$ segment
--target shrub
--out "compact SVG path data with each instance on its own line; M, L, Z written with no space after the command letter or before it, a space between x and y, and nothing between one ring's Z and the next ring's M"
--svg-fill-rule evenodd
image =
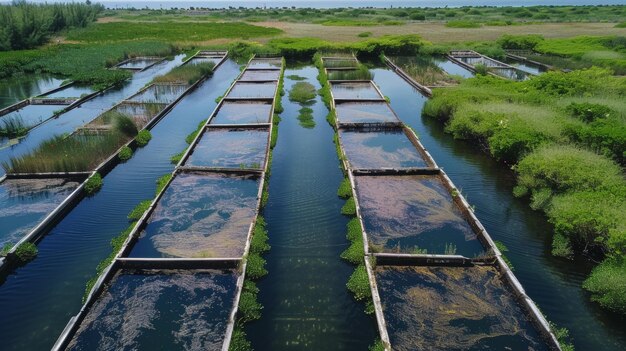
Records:
M29 242L25 242L17 247L14 253L19 263L25 263L30 261L34 259L38 254L38 250L35 244Z
M260 254L269 251L271 247L268 243L268 233L265 227L265 222L263 217L259 216L255 225L251 241L250 248L250 253Z
M487 66L483 64L475 64L474 67L475 73L478 75L487 75L489 74L489 70Z
M0 257L5 257L12 248L13 246L13 244L9 243L5 243L0 250Z
M530 34L532 35L514 35L504 34L497 42L501 47L505 49L526 50L534 50L537 45L545 39L540 35Z
M552 255L569 259L573 259L573 250L569 241L568 238L561 234L554 234L552 244Z
M87 195L91 195L95 194L98 190L100 190L103 184L103 180L100 174L96 173L90 177L85 184L84 189L84 190Z
M626 273L626 260L622 258L617 258L606 260L595 268L587 280L583 283L583 287L592 293L592 300L598 303L603 307L618 313L626 314Z
M138 131L137 127L134 121L131 116L115 111L109 111L105 113L105 118L112 120L114 123L115 129L121 133L131 138L137 135Z
M118 158L122 161L126 161L130 159L132 157L133 153L132 149L129 147L124 145L118 154Z
M148 144L148 142L152 139L152 135L149 130L144 129L138 133L135 140L136 140L138 147L142 147Z
M362 32L357 35L357 36L362 38L371 37L373 33L371 32Z
M573 117L577 118L587 123L592 122L598 119L606 118L615 113L608 107L604 105L582 102L584 103L577 103L573 102L566 107L566 111Z
M420 21L424 21L426 18L426 16L421 12L412 12L409 16L410 19L413 20Z
M348 282L346 285L349 291L351 291L357 301L365 301L366 305L366 313L373 313L373 301L370 299L372 298L368 275L364 264L358 266L350 277Z
M355 265L362 264L365 255L364 248L362 240L360 241L356 240L351 243L349 247L344 251L342 253L340 257L345 260Z
M172 174L166 174L158 179L156 182L157 183L156 190L156 194L159 194L165 187L172 178Z
M229 351L251 351L252 347L251 343L247 340L247 336L241 326L235 326L231 337L231 341L229 347Z

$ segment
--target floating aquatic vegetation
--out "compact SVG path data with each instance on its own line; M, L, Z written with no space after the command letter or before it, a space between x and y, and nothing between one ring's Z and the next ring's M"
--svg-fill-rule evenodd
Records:
M403 131L399 130L385 131L376 132L370 131L342 131L340 133L344 151L353 168L368 169L395 168L427 167L428 165Z
M191 173L178 174L171 183L148 220L147 224L131 252L131 257L240 257L243 253L248 231L255 214L259 181L259 177L247 176L239 176L211 173Z
M410 267L378 266L375 270L376 279L391 344L394 350L483 350L487 349L500 350L547 350L546 346L511 293L501 279L496 268L484 266L468 267Z
M68 346L69 350L157 349L220 350L224 341L228 319L235 297L237 275L232 271L206 270L122 270L117 273L91 308Z
M470 257L482 254L484 250L476 235L438 176L407 175L409 176L359 176L355 178L357 193L365 228L368 235L371 249L392 252L413 253L415 248L425 249L430 253L444 254L451 244L456 246L456 253Z

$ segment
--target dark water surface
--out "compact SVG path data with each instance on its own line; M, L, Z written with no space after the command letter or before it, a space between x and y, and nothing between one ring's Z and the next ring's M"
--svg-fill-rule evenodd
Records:
M170 161L170 157L187 147L185 136L195 130L200 121L207 118L216 105L214 99L223 94L240 71L238 65L228 60L217 70L213 76L185 98L152 130L153 138L147 146L137 150L130 160L118 166L104 178L104 186L95 196L83 199L38 245L39 255L35 260L11 273L0 287L0 337L2 350L49 350L71 317L79 311L86 283L95 273L95 266L111 252L109 241L129 225L127 215L140 201L153 198L156 186L155 181L161 176L171 172L174 166Z
M36 74L26 74L0 80L0 109L9 106L27 98L35 96L58 87L63 83L63 79L44 74L34 75Z
M552 228L542 214L531 210L526 200L517 199L511 194L516 181L511 171L480 151L471 143L455 140L443 131L443 127L436 121L421 116L420 112L426 99L391 71L382 68L372 70L375 75L374 79L385 95L390 97L392 107L402 120L416 130L421 140L440 167L444 169L458 188L476 208L475 213L494 240L502 241L510 250L507 255L515 268L515 274L521 282L527 293L552 322L569 329L577 350L626 350L626 320L603 310L589 300L589 296L581 287L582 282L591 270L592 265L583 261L572 262L552 257L550 253Z
M363 304L355 302L345 285L354 268L340 259L340 254L349 245L345 237L347 219L339 213L344 202L336 196L336 192L343 177L333 143L333 130L324 119L328 111L318 96L312 106L316 126L311 129L301 127L297 119L300 106L284 97L283 104L285 109L282 114L277 146L274 150L269 187L269 201L263 213L267 222L271 250L266 256L269 274L258 283L260 290L259 298L264 307L262 318L246 328L255 350L366 350L377 336L374 318L365 314ZM287 69L285 77L295 74L304 77L318 88L317 69L311 66L301 69ZM285 78L285 89L287 93L296 82Z

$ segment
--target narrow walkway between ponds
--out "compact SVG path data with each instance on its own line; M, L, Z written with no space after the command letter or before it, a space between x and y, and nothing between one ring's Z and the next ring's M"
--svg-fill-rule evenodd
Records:
M294 74L305 78L319 90L316 67L308 66L301 69L286 69L285 74L285 95L283 99L284 111L281 116L277 145L274 150L269 186L269 201L263 212L267 225L271 249L265 257L269 274L259 282L259 300L264 307L261 319L250 324L246 330L255 350L364 350L375 341L377 334L374 318L364 313L364 304L355 302L345 285L354 268L341 260L340 253L349 245L345 237L347 218L339 213L344 202L336 196L336 192L343 177L333 142L333 131L325 119L328 111L318 95L312 107L316 126L310 130L299 125L298 112L301 106L288 100L289 90L297 82L287 77Z
M130 160L115 167L104 179L103 188L92 197L83 199L38 245L39 253L36 259L11 273L0 287L0 337L2 350L49 350L71 317L79 311L86 283L95 273L96 265L111 253L110 241L129 225L127 214L141 201L154 198L157 178L172 171L174 167L169 158L187 147L185 137L195 129L200 121L209 117L216 104L215 98L222 95L239 73L239 66L228 59L217 69L213 76L188 95L161 120L152 131L153 138L147 146L137 150Z
M438 121L421 116L421 111L426 99L400 77L386 68L371 69L375 82L390 99L392 107L402 121L415 130L424 146L466 197L469 203L476 206L475 214L494 240L503 242L510 250L504 254L511 260L516 275L525 290L551 322L569 329L576 350L626 350L626 330L623 326L626 320L601 309L589 300L589 296L580 286L592 267L588 262L580 261L572 262L550 256L552 228L542 213L530 209L526 200L514 198L511 191L516 182L513 173L468 142L453 139L451 135L445 133Z

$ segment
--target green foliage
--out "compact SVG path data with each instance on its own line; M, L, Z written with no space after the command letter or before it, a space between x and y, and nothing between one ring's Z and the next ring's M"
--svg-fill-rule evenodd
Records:
M280 29L252 25L240 22L203 23L195 22L171 22L165 25L161 23L139 22L115 22L111 23L97 23L89 25L85 28L72 30L67 33L67 40L91 43L98 42L110 42L130 40L134 41L145 40L162 40L172 42L192 42L205 41L222 38L249 38L275 36L282 33Z
M345 177L342 181L339 187L337 194L340 197L346 199L350 198L352 195L352 191L351 184L349 178Z
M214 62L202 62L198 63L189 63L176 67L164 75L158 76L153 79L153 83L169 83L173 84L180 83L192 85L197 81L206 76L212 75L215 64Z
M132 149L130 147L126 146L122 147L118 154L118 158L122 161L126 161L130 159L132 157L133 153Z
M313 114L313 110L311 108L307 107L302 107L299 111L298 119L301 126L305 128L314 128L316 125Z
M173 164L178 164L183 157L186 151L186 149L182 151L181 152L174 155L170 157L170 162Z
M240 323L246 323L255 320L260 319L261 315L262 305L258 302L257 298L257 294L247 291L242 291L240 298L238 309L239 319Z
M561 234L556 234L553 236L552 247L552 252L551 250L552 255L569 259L572 259L574 253L570 242L567 237L566 237Z
M340 257L345 260L352 264L357 265L362 264L365 255L364 248L362 240L361 241L355 240L350 245L345 251L343 251Z
M352 216L356 215L356 206L355 201L353 197L350 197L341 209L341 212L343 215Z
M479 63L479 64L474 65L474 69L476 74L478 75L482 75L484 76L489 74L489 70L487 66Z
M258 216L254 229L253 234L251 241L250 248L250 252L256 254L261 254L270 250L271 247L268 243L268 233L265 227L266 224L264 219L262 216Z
M152 139L152 135L149 130L144 129L139 132L136 137L135 142L136 140L138 147L142 147L148 144L148 142Z
M359 265L355 270L351 276L347 284L347 288L354 294L355 298L359 301L371 298L371 291L369 283L369 280L365 265Z
M377 340L375 343L368 348L368 351L385 351L385 349L384 345L381 340Z
M29 242L25 242L18 246L14 252L15 256L17 260L20 264L26 263L34 259L38 255L38 250L35 244Z
M501 256L504 261L512 271L514 271L514 267L509 259L505 254L505 253L509 251L509 250L503 242L499 241L494 241L495 244L498 249L502 254L502 256Z
M603 307L621 314L626 314L626 273L626 260L623 258L617 258L606 260L594 269L588 279L584 282L583 287L592 293L592 300L598 303Z
M0 51L32 48L45 43L52 34L71 27L84 27L89 23L95 20L104 7L99 4L68 3L40 4L23 1L15 1L10 4L0 6L0 47Z
M371 37L373 33L371 32L362 32L358 34L357 37L364 38Z
M626 22L621 22L623 23L619 23L615 25L615 28L626 28Z
M247 336L242 327L240 326L235 326L231 339L229 347L229 351L249 351L253 350L250 341L247 340Z
M128 214L127 218L132 221L138 221L148 209L150 206L152 202L152 200L146 200L141 202Z
M92 195L96 193L96 192L100 190L103 184L103 180L100 174L99 173L95 173L87 180L84 186L84 190L87 195Z
M315 98L317 95L315 87L311 84L307 82L297 82L292 88L289 92L289 100L295 102L302 104L304 104Z
M172 178L173 177L172 174L166 174L159 178L156 182L157 186L156 187L156 192L154 193L158 194L162 191Z
M5 257L12 248L13 248L13 244L11 243L5 243L0 250L0 257Z
M369 80L373 79L373 75L368 68L361 64L356 67L356 69L352 70L345 70L331 71L328 75L328 80Z
M297 75L293 74L295 75L290 75L285 77L291 80L298 81L302 81L307 79L307 78Z
M247 256L247 263L246 274L249 279L255 280L267 275L268 272L265 268L266 261L261 256L257 254L252 253Z

